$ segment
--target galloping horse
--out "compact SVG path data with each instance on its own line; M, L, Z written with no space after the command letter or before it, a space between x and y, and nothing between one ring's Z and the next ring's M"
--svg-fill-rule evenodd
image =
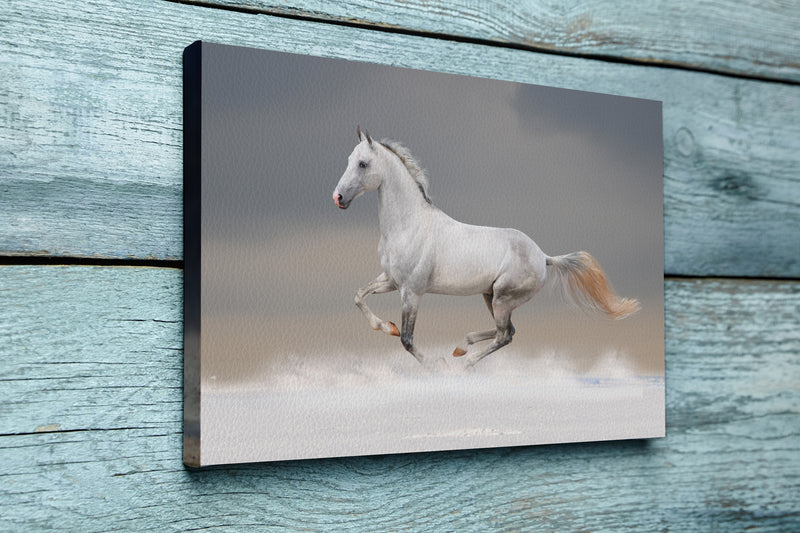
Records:
M458 357L467 354L472 344L493 338L490 345L467 355L468 367L511 342L515 329L511 322L512 311L532 298L542 287L549 274L584 308L598 310L613 319L623 318L640 309L637 300L617 297L595 258L583 251L552 257L545 255L534 241L518 230L468 225L455 220L433 205L428 195L428 183L425 174L406 148L392 141L376 142L358 127L358 143L349 157L347 168L332 195L338 208L346 209L354 199L366 192L378 191L380 235L379 252L383 273L356 292L355 302L373 329L400 337L403 347L421 363L430 363L414 345L413 336L419 300L426 293L464 296L482 294L496 327L490 330L469 333L451 355ZM367 296L394 291L400 292L402 316L401 328L376 316L365 304Z

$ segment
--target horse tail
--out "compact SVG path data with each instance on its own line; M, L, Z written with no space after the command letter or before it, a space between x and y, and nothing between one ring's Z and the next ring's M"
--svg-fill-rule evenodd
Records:
M618 297L596 259L587 252L581 251L564 255L546 258L546 264L553 267L551 270L558 285L581 307L585 309L600 311L612 319L621 319L641 309L638 300Z

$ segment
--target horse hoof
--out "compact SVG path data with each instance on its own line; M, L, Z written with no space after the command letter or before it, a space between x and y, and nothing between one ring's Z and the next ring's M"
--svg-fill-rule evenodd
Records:
M390 331L388 332L390 335L400 337L400 333L396 325L392 322L388 322L389 329Z
M468 352L467 351L462 349L459 347L457 347L453 352L453 357L460 357L466 354Z

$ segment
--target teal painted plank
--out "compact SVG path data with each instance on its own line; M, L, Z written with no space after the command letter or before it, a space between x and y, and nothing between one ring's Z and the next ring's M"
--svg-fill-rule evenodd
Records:
M229 467L197 472L183 470L170 454L180 443L179 437L140 430L70 434L49 434L5 438L0 453L15 460L3 475L4 512L0 524L6 530L155 531L184 531L208 528L229 531L526 531L530 530L561 531L795 531L800 524L796 504L796 451L786 451L788 439L771 441L765 451L730 451L729 436L687 437L674 446L664 447L636 441L311 461ZM708 453L686 452L704 446Z
M158 417L165 407L181 408L182 380L174 378L183 369L182 334L183 321L182 296L182 271L145 268L52 267L44 269L17 267L0 267L0 300L4 305L3 319L0 323L0 338L5 339L0 351L10 363L0 371L4 401L11 399L16 407L0 410L0 434L21 432L26 433L58 425L60 430L127 427L129 422L139 426L150 416ZM97 409L110 395L120 402L117 409ZM30 422L22 426L12 421L17 417L27 418ZM74 418L74 422L66 422L62 415ZM180 415L169 422L180 422Z
M664 100L665 269L673 274L780 277L800 277L800 124L794 118L800 103L800 87L660 68L627 65L438 40L155 1L123 4L102 0L72 4L41 4L17 0L0 7L0 21L6 30L0 38L0 103L7 111L0 133L3 149L0 153L0 254L156 258L181 258L181 53L184 46L197 39L503 79L646 98Z
M191 0L191 3L249 9L264 13L306 17L317 20L326 20L492 41L500 44L528 47L539 50L646 62L741 75L800 81L800 64L796 55L800 47L800 4L789 2L774 2L719 0L688 2L647 1L622 4L611 0L553 2L546 0L530 0L523 2L444 0L408 0L392 3L379 3L362 0L297 0L279 4L263 0Z
M173 531L197 528L380 531L415 530L482 531L527 530L651 530L689 531L726 530L788 531L800 528L800 366L795 355L800 351L800 282L667 280L666 285L667 438L646 442L634 441L307 461L188 470L181 465L181 299L182 271L170 269L0 266L0 297L4 303L0 350L0 387L5 408L0 413L0 498L3 502L0 530L65 530L104 531L112 529Z

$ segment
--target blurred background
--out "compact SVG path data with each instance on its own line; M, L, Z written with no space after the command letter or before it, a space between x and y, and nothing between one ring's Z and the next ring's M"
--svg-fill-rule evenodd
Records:
M659 102L328 59L214 45L204 47L203 82L203 277L202 298L203 386L209 389L261 388L301 361L305 375L365 366L413 368L416 363L396 338L372 331L352 301L356 290L379 275L377 196L364 195L343 212L335 206L330 196L356 143L357 123L377 139L390 138L404 143L427 171L433 203L457 220L473 224L516 228L528 234L550 256L586 249L598 259L620 295L640 299L642 311L618 323L585 313L565 302L557 292L545 290L513 314L517 333L512 344L489 357L513 365L557 355L570 370L585 375L613 360L637 375L663 375L663 256L661 107ZM414 341L424 353L446 357L467 332L493 327L481 297L425 295L420 306ZM367 304L382 318L400 323L399 294L371 296Z

